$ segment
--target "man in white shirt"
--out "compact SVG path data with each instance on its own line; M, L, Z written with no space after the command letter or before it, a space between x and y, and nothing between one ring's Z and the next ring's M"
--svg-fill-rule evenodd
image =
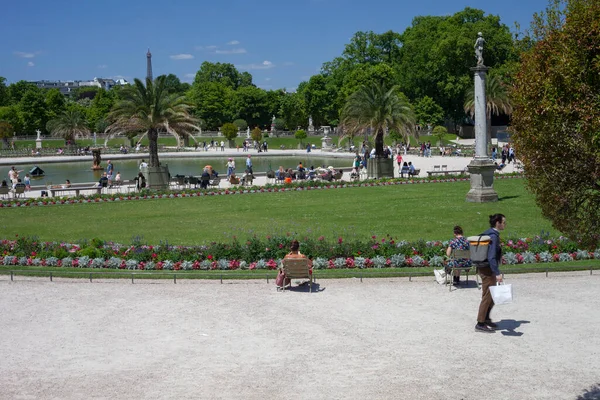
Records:
M148 165L145 161L143 158L139 166L139 168L140 170L144 168L147 168L148 166Z

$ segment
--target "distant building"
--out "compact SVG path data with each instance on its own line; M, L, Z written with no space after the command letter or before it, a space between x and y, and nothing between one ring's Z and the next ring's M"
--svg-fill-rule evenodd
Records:
M30 82L36 84L37 87L44 89L59 89L61 93L67 96L71 95L73 91L80 87L89 87L93 86L109 90L115 86L122 86L130 84L124 79L113 80L115 79L95 78L93 80L83 81L53 81L43 80Z

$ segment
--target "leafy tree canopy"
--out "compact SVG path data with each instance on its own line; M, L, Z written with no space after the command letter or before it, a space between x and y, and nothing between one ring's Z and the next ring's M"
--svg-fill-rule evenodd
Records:
M221 132L223 135L227 140L233 140L237 137L238 133L238 129L236 125L232 123L225 123L221 128Z
M546 12L535 16L533 30L536 40L534 47L523 56L520 70L515 78L512 92L515 108L512 119L517 157L523 161L528 186L535 196L544 216L551 220L554 227L590 249L597 248L600 243L600 3L595 0L554 1Z

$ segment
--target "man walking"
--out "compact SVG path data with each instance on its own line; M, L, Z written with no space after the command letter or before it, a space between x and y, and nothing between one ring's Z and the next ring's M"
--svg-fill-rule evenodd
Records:
M492 297L489 288L499 282L503 281L499 266L501 262L502 254L500 243L499 231L505 230L506 219L503 214L494 214L489 217L490 228L481 234L491 237L491 242L488 247L487 262L477 268L482 280L482 298L479 309L475 331L486 333L493 333L498 326L491 321L490 313L494 305Z

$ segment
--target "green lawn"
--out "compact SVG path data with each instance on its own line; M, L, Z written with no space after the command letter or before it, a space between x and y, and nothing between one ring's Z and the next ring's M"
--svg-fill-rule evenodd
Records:
M495 187L500 197L499 203L473 204L465 202L465 196L469 188L469 182L440 183L315 190L308 191L183 198L4 209L0 210L0 228L4 239L17 235L36 236L45 241L72 241L97 237L125 244L131 243L133 237L141 237L143 242L153 244L166 241L170 244L192 245L217 241L228 241L234 236L243 239L254 234L261 236L290 233L302 235L366 239L373 235L381 236L388 234L400 240L442 240L451 238L453 225L461 224L467 235L480 233L487 228L488 214L500 212L507 216L507 228L504 237L530 237L547 230L553 235L559 235L542 216L532 197L525 189L523 179L495 180Z

